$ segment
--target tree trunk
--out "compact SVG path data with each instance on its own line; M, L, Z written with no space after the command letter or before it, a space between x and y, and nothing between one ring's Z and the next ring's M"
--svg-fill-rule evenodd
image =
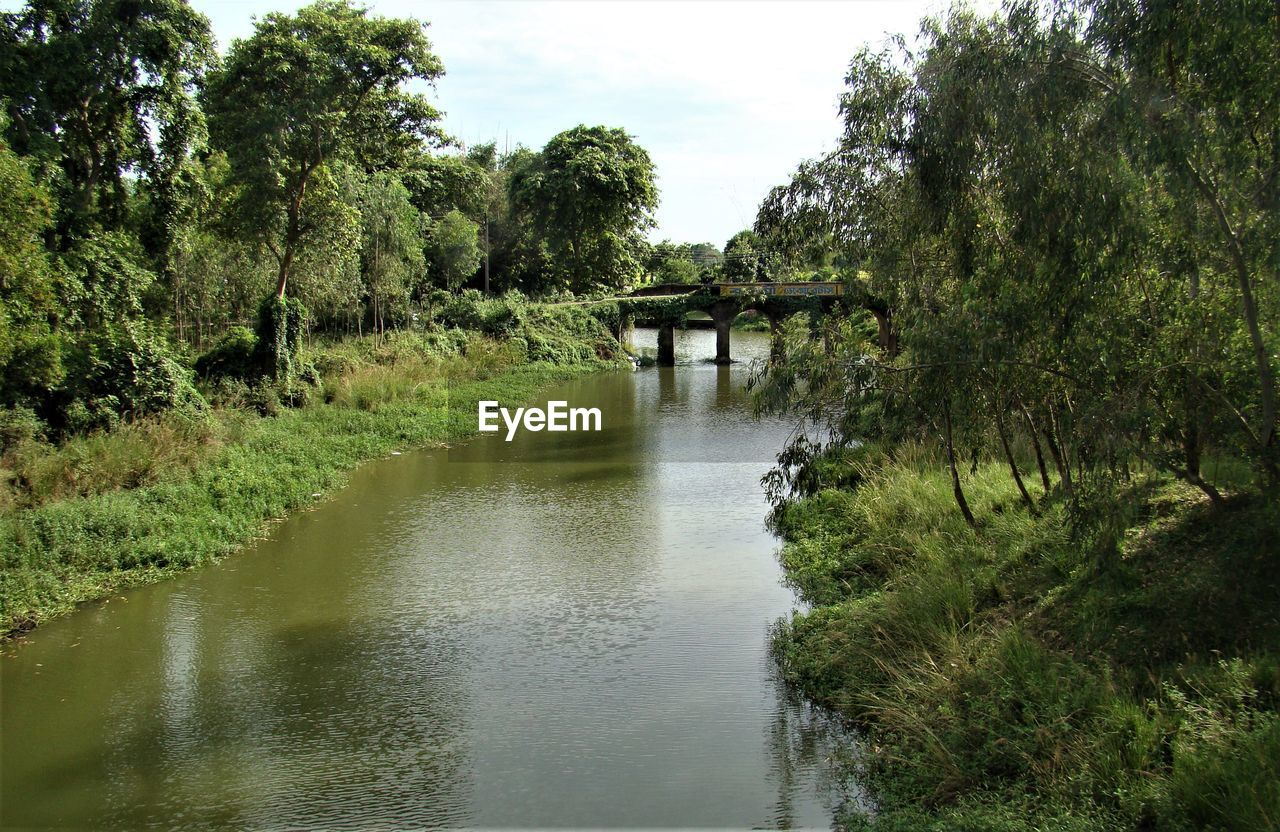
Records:
M293 247L286 242L286 248L284 254L280 260L277 279L276 296L279 299L284 299L290 270L294 257Z
M1054 460L1065 493L1069 496L1073 493L1073 483L1069 460L1066 459L1063 447L1059 441L1059 434L1056 427L1057 421L1050 409L1049 425L1045 429L1044 433L1051 455Z
M1223 507L1225 503L1221 493L1211 484L1204 480L1198 471L1193 472L1187 469L1182 469L1172 465L1170 469L1178 477L1200 489L1210 500L1216 510Z
M1038 434L1033 420L1029 411L1025 406L1020 404L1020 408L1027 426L1029 436L1032 443L1044 492L1047 496L1051 488L1051 483Z
M1259 458L1273 486L1280 484L1280 471L1270 453L1276 438L1277 410L1275 385L1270 356L1261 327L1243 242L1231 224L1224 206L1209 182L1192 165L1188 164L1196 185L1210 205L1226 243L1227 250L1240 291L1241 309L1252 348L1255 367L1260 389L1261 409L1259 429L1254 431L1257 438Z
M287 221L283 251L279 264L276 297L284 300L290 270L295 256L296 249L301 237L301 207L307 187L307 183L312 167L304 163L299 172L298 190L288 205Z
M967 524L972 528L976 528L976 522L963 491L958 473L956 456L954 446L949 403L944 405L944 435L948 459L949 469L952 481L954 497Z
M997 430L1003 450L1013 478L1023 501L1030 510L1034 511L1034 504L1026 488L1022 479L1010 447L1005 429L1003 412L998 409L996 415Z

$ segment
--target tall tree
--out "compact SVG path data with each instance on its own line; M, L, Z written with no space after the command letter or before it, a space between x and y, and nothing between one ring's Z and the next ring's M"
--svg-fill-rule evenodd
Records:
M455 210L447 213L431 230L427 248L432 270L440 282L451 292L459 291L467 280L474 276L482 258L478 237L478 226L459 211Z
M423 95L407 92L403 84L414 79L433 82L444 73L442 64L432 52L422 24L414 20L379 18L344 0L321 0L290 15L271 13L258 22L254 36L234 43L222 68L210 76L206 97L212 143L226 151L232 165L232 184L238 188L236 210L243 226L270 249L278 264L275 296L284 299L290 274L301 248L322 231L319 218L329 210L311 190L317 176L336 160L346 160L371 170L392 166L421 151L423 144L443 139L436 125L440 116Z
M652 213L659 202L651 157L623 129L579 126L554 136L531 164L514 172L510 181L512 201L530 220L548 246L567 286L580 291L600 285L619 287L637 275L640 267L632 251L641 231L653 225Z
M1200 295L1199 271L1213 270L1231 276L1239 318L1246 334L1253 377L1251 400L1231 402L1250 453L1267 471L1273 484L1280 487L1280 393L1277 389L1276 335L1280 320L1280 20L1280 7L1272 0L1243 0L1220 4L1157 2L1137 4L1115 0L1088 0L1090 42L1102 51L1106 63L1090 76L1120 107L1133 113L1132 130L1117 134L1134 158L1162 180L1176 201L1199 209L1173 212L1177 237L1199 241L1195 274L1182 268L1190 292Z

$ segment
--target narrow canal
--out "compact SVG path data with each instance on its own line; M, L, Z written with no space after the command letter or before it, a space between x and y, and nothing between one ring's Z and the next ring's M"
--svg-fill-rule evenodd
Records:
M714 332L678 334L676 368L600 374L549 392L546 398L602 409L602 433L520 434L512 444L490 434L450 449L409 453L363 467L341 493L273 528L268 538L218 565L117 597L41 627L0 654L0 825L6 827L139 828L148 827L400 828L427 827L826 827L846 795L829 759L833 727L783 690L768 657L768 627L795 603L781 583L759 481L791 428L785 421L753 421L745 391L746 366L714 367ZM735 359L765 354L766 335L734 333ZM641 330L637 338L651 346L657 335Z

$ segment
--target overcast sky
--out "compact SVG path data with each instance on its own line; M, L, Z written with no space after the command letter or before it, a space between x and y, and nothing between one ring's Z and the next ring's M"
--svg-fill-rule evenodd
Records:
M554 134L581 123L625 128L650 154L657 168L661 198L651 239L723 244L733 233L751 225L758 204L769 188L784 181L799 161L830 149L838 132L837 103L850 57L864 44L880 45L892 33L915 34L921 17L945 9L944 0L856 0L852 2L520 2L411 2L407 0L374 0L369 4L376 15L416 17L430 22L429 36L447 71L435 95L447 131L468 144L488 141L539 148ZM252 33L252 16L274 10L292 11L303 3L194 0L193 4L210 18L221 48Z

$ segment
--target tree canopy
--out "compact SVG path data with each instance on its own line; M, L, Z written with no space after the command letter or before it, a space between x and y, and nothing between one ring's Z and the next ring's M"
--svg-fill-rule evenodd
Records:
M956 464L960 450L996 436L1006 447L1016 426L1049 456L1074 500L1141 462L1171 472L1221 500L1201 470L1205 450L1246 456L1270 485L1280 484L1275 433L1275 339L1280 320L1275 228L1280 156L1274 4L1238 3L1222 15L1157 3L1150 8L1102 1L1076 6L1016 3L997 18L958 12L926 26L922 49L863 50L851 63L841 107L844 129L835 152L804 164L762 204L755 230L772 245L792 253L825 245L853 267L851 295L881 323L877 349L856 339L844 350L806 352L807 360L774 375L770 395L781 405L797 394L842 437L921 431L939 438L948 451L959 504L967 515ZM881 418L866 422L873 400Z
M658 199L653 164L648 154L621 128L579 126L554 136L537 157L514 173L510 181L512 203L523 212L549 249L553 263L565 285L578 291L600 285L618 288L637 275L639 264L633 253L640 239L639 233L651 226Z
M418 21L376 17L344 0L320 0L292 15L272 13L261 18L253 36L233 44L223 66L209 77L205 101L213 146L225 151L231 163L230 185L237 189L234 211L242 226L266 245L278 262L277 297L284 297L291 268L301 246L319 232L333 213L327 204L332 195L318 178L338 159L371 171L399 164L429 141L440 141L439 113L422 94L407 92L403 85L413 78L432 82L444 72Z

